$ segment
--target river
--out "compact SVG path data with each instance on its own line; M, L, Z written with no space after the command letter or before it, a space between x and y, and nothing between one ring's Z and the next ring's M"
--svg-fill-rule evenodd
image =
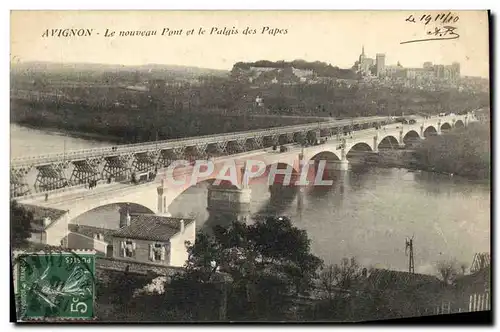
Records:
M475 252L490 252L490 185L461 178L424 172L411 172L405 169L368 167L358 168L348 172L331 187L308 188L301 195L295 190L280 200L272 200L267 185L252 185L252 213L272 213L288 216L298 228L305 229L310 237L312 251L327 263L338 263L342 257L355 257L363 266L407 270L408 258L405 254L405 237L414 235L415 271L422 273L436 273L435 262L452 258L470 267ZM63 134L31 129L11 124L11 157L39 154L107 145L106 143L69 137ZM211 218L206 210L206 187L200 186L188 190L171 204L169 211L175 216L196 216L198 226L202 228ZM118 214L116 206L107 206L87 213L77 218L77 223L114 228L118 228Z

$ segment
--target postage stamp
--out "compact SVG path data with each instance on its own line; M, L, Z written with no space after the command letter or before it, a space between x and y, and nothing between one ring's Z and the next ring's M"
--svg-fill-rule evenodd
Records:
M51 252L14 252L14 277L16 297L16 308L19 321L39 320L46 321L87 320L94 318L95 273L95 250L63 250Z

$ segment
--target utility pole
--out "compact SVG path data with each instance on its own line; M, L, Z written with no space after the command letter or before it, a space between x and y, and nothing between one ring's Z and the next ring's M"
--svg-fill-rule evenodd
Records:
M414 267L414 260L413 241L413 235L411 239L406 238L406 242L405 253L408 257L408 250L409 252L409 273L415 274Z

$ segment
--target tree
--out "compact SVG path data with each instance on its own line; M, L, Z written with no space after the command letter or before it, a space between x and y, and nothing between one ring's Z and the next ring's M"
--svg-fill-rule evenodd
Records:
M167 287L167 300L170 310L187 309L184 303L199 303L195 318L211 319L206 315L208 310L202 310L203 304L214 308L214 289L227 290L227 318L234 320L255 319L282 319L292 305L290 298L300 294L307 294L312 287L313 280L322 261L310 252L310 242L305 231L293 227L290 220L286 218L269 217L252 225L236 222L226 228L215 226L212 237L202 233L197 234L196 242L188 248L189 258L186 264L184 274L176 277ZM224 297L216 301L220 307ZM213 286L226 284L228 288Z
M444 261L441 261L437 262L436 266L437 270L445 284L451 284L455 281L454 280L458 273L457 263L456 260L448 260Z
M350 258L343 258L340 265L335 264L334 269L334 274L335 278L336 286L344 290L348 290L352 288L359 281L362 276L362 270L360 266L354 257Z
M11 248L18 248L23 246L27 244L28 240L31 236L32 229L31 224L34 220L32 212L28 211L14 200L12 200L10 204L10 213L11 235Z
M353 292L359 285L358 284L362 277L363 271L357 262L355 258L343 258L340 264L329 265L322 269L319 275L320 286L325 296L324 300L316 305L315 312L315 318L320 319L345 319L352 316L351 302L354 297Z

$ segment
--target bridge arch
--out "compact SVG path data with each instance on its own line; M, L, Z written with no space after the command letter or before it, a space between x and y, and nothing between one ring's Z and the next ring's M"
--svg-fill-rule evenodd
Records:
M278 186L285 185L289 185L295 183L299 176L298 165L292 165L286 162L277 162L266 165L265 171L261 176L253 178L249 180L249 186L251 187L253 183L261 182L266 182L269 186L278 185ZM273 178L272 173L275 170L274 176ZM281 174L285 172L287 174Z
M399 143L396 137L392 135L387 135L389 136L385 136L378 144L378 149L393 149L398 148L399 144Z
M350 153L361 152L366 152L373 151L372 147L367 143L365 142L358 142L350 147L347 153L347 157Z
M423 134L424 136L425 137L434 136L438 134L438 132L434 126L432 125L430 126L429 126L425 129Z
M158 206L158 195L156 187L151 185L140 188L131 187L131 190L126 194L121 196L109 194L104 196L101 195L95 198L78 201L74 202L68 211L67 221L71 222L86 213L110 205L124 205L128 204L140 206L151 214L157 212Z
M463 121L461 120L457 120L454 124L455 128L461 128L465 127L465 125Z
M101 205L93 208L77 215L75 215L76 210L71 212L73 212L71 218L70 223L82 224L85 220L86 215L104 211L97 211L100 210L105 209L104 213L109 214L110 216L116 212L116 216L118 217L120 209L126 206L128 207L131 214L138 213L144 213L151 214L157 212L152 206L148 207L138 203L123 201L124 202L119 202ZM119 225L119 219L114 220L106 220L106 221L114 224ZM88 225L93 226L108 228L110 226L106 227L102 225Z
M450 123L446 122L442 124L440 129L442 130L440 131L448 131L452 129L452 127Z
M366 142L358 142L350 147L350 148L345 150L349 151L346 154L346 159L350 162L354 162L359 163L360 161L364 161L368 152L372 152L373 150L371 146Z
M414 130L410 130L404 135L403 139L403 143L406 145L410 145L414 144L420 140L421 138L418 132Z

